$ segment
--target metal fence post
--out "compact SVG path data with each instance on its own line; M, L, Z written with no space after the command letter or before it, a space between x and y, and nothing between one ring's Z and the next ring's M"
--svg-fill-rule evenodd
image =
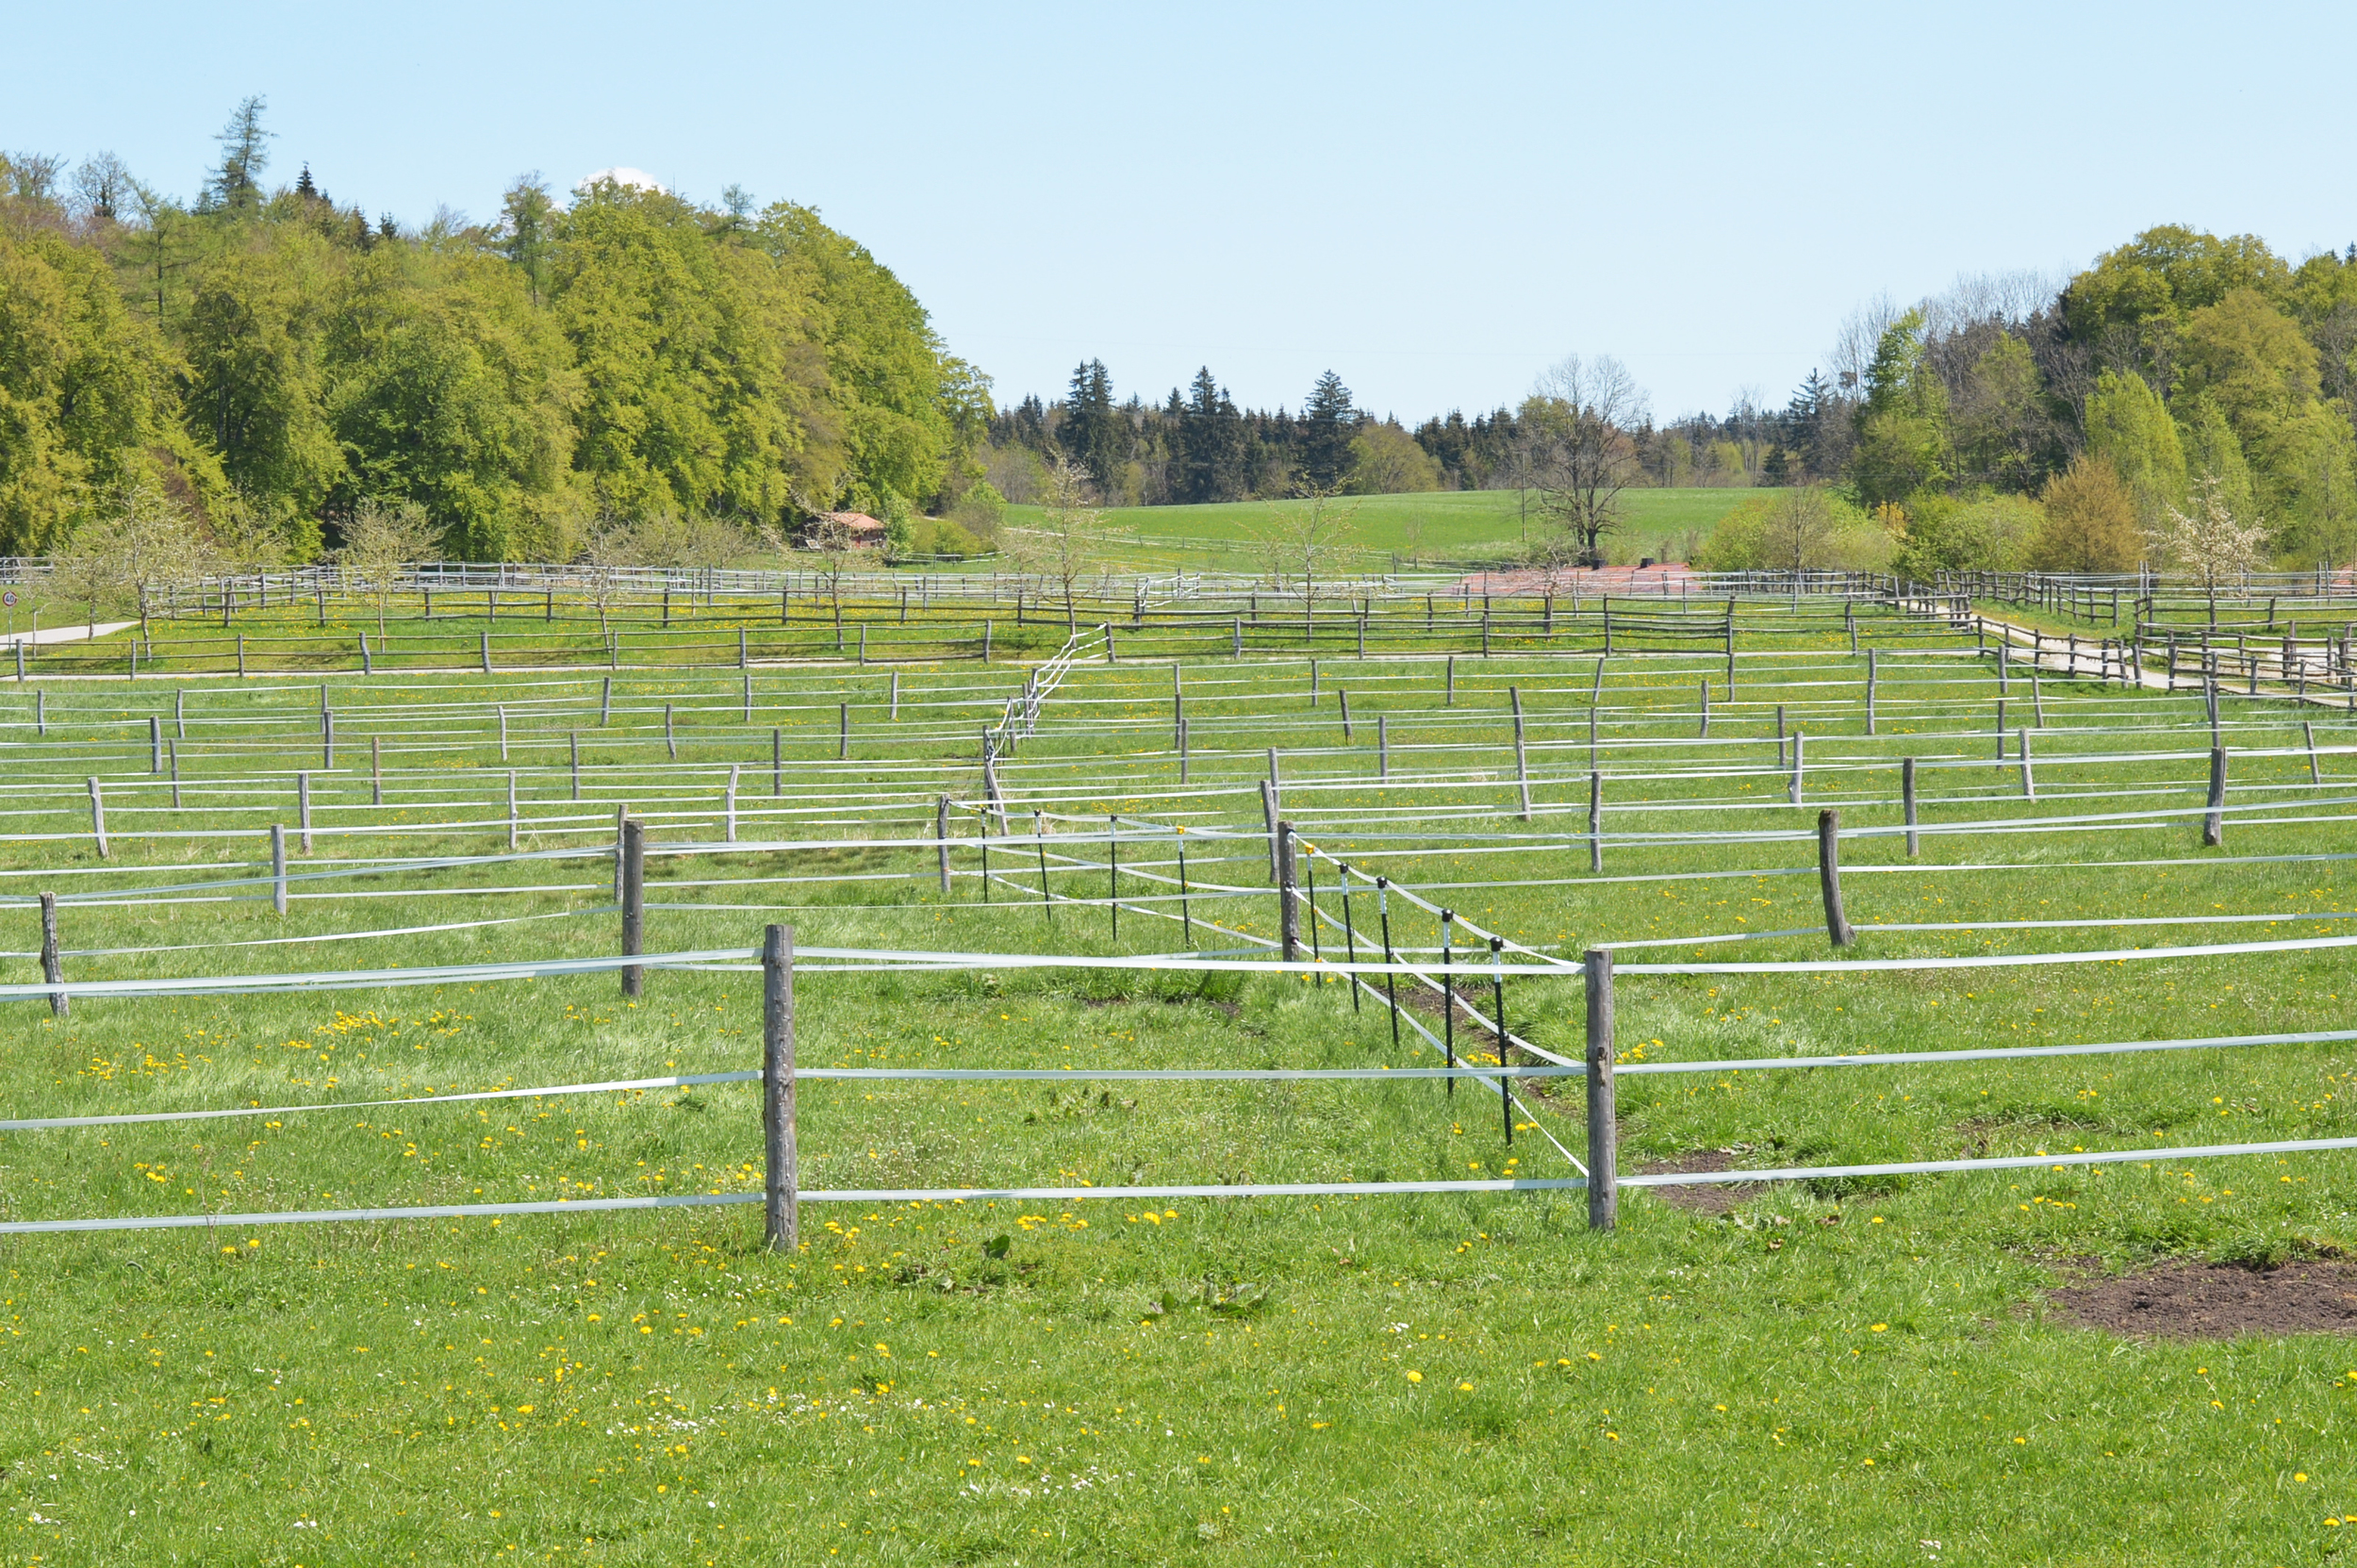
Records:
M1611 1231L1617 1225L1616 1119L1614 1083L1613 957L1609 949L1591 949L1585 953L1588 1179L1589 1224L1592 1230Z
M769 1250L790 1252L798 1249L798 1158L793 981L794 932L788 925L766 926L763 947L764 1015L765 1244Z

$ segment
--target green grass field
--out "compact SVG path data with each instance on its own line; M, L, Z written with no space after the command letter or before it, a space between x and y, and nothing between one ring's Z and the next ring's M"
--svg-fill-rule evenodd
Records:
M1776 1183L1711 1214L1631 1188L1616 1233L1590 1233L1579 1192L1052 1202L806 1203L798 1254L761 1251L758 1207L4 1237L5 1561L820 1562L2326 1563L2357 1527L2351 1346L2329 1336L2148 1343L2062 1326L2043 1293L2060 1279L2180 1257L2262 1263L2355 1246L2349 1152L2169 1162L2170 1146L2351 1135L2352 1041L2114 1056L1622 1077L1621 1170L1723 1151L1740 1167L2152 1149L2114 1165ZM60 912L69 982L613 953L610 844L618 803L651 822L649 949L747 949L776 919L807 947L1106 954L1246 948L1276 926L1254 831L1267 748L1281 747L1288 812L1308 839L1548 951L1678 936L1755 939L1623 950L1622 963L1823 957L1811 833L1825 804L1851 829L1896 826L1898 759L1920 759L1926 836L1916 863L1894 835L1850 840L1848 902L1867 958L2271 939L2340 931L2351 839L2349 719L2228 699L2236 812L2222 850L2196 845L2199 808L2209 736L2200 700L2048 680L2034 802L1992 749L1993 668L1912 624L1865 618L1864 644L1883 648L1875 734L1865 734L1863 660L1823 624L1747 633L1735 691L1718 657L1616 655L1593 714L1608 809L1606 873L1586 869L1592 661L1533 656L1349 659L1255 655L1186 664L1187 781L1171 748L1171 671L1146 637L1073 673L999 778L1018 814L981 879L974 736L1021 684L1017 670L964 663L884 674L842 665L757 669L750 721L735 671L628 674L603 724L596 674L336 676L339 767L321 767L315 679L154 683L50 681L41 737L26 688L0 685L0 893L96 895ZM658 968L634 1006L608 975L285 994L12 1002L0 1026L6 1115L30 1117L353 1101L743 1069L759 1056L758 975ZM814 1189L1563 1177L1582 1141L1577 1084L1535 1080L1508 1147L1495 1094L1472 1083L806 1081L802 1180ZM0 1216L12 1220L760 1190L755 1086L741 1083L5 1133ZM1623 1065L2345 1029L2346 949L2031 968L1623 977ZM1401 1067L1436 1057L1371 999L1282 976L1026 969L827 974L796 982L804 1065ZM470 864L295 882L282 918L259 878L267 825L294 820L294 770L311 770L318 839L299 873L465 855ZM1109 813L1193 834L1188 916L1245 935L1178 932L1169 837L1125 846L1115 935L1099 831ZM1509 982L1515 1032L1575 1057L1583 1001L1576 977ZM956 890L939 893L931 851L832 842L929 835L939 793L956 799ZM34 981L35 911L1 908L11 981ZM1537 815L1519 820L1510 750L1512 701L1524 709ZM527 851L585 848L584 859L503 860L512 768ZM181 803L148 767L148 715L175 743ZM1808 734L1805 803L1789 805L1782 729ZM113 859L95 858L84 780L105 780ZM1428 950L1438 927L1393 899L1393 940ZM1990 923L2129 916L2184 923L2082 931ZM1060 900L1039 903L1037 808ZM720 842L732 767L744 842Z
M1535 501L1516 491L1435 492L1345 499L1341 504L1354 509L1352 545L1366 560L1381 565L1396 554L1405 568L1420 561L1478 561L1503 558L1546 536L1548 526ZM1126 535L1119 553L1141 566L1253 570L1253 536L1272 516L1297 508L1301 503L1279 501L1198 505L1113 508L1107 514L1109 525ZM1630 489L1623 495L1629 522L1611 546L1616 555L1682 558L1688 534L1705 535L1753 492L1740 488ZM1037 507L1013 506L1007 521L1019 528L1037 520Z

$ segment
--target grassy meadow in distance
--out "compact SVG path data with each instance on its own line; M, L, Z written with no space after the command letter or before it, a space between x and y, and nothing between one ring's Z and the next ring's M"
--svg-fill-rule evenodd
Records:
M1336 505L1351 510L1351 544L1365 565L1382 567L1395 554L1404 568L1420 559L1461 561L1502 558L1548 535L1550 525L1537 504L1537 497L1509 490L1479 490L1343 498ZM1180 565L1198 569L1253 569L1253 533L1276 515L1303 505L1291 500L1211 504L1111 508L1107 524L1126 535L1119 553L1142 565ZM1635 488L1623 493L1627 523L1607 544L1613 557L1683 559L1689 533L1706 536L1722 517L1756 492L1742 487ZM1009 506L1006 520L1018 528L1037 521L1036 506Z
M1718 1151L1762 1167L2148 1147L2117 1165L1774 1184L1712 1213L1628 1189L1616 1234L1590 1233L1581 1192L1223 1200L805 1204L797 1255L761 1251L759 1207L0 1237L2 1562L536 1563L2329 1563L2357 1532L2353 1347L2325 1335L2178 1344L2064 1327L2044 1296L2057 1281L2177 1256L2260 1263L2357 1247L2349 1152L2168 1162L2166 1146L2356 1135L2357 1047L2334 1041L2121 1056L1622 1077L1622 1170ZM1864 734L1863 660L1828 620L1745 635L1742 679L1697 734L1696 685L1722 659L1614 657L1599 722L1611 847L1596 878L1584 842L1591 660L1459 657L1452 703L1437 659L1324 657L1314 700L1304 660L1267 653L1188 663L1189 783L1169 749L1171 671L1146 633L1069 677L1000 779L1021 815L980 880L973 734L1021 685L1018 666L907 666L891 719L882 672L845 666L757 668L750 724L736 670L624 672L603 725L598 673L333 676L340 769L318 767L318 676L190 681L179 736L169 680L0 683L0 888L11 895L259 875L266 825L292 819L291 770L311 767L321 839L296 869L503 850L508 769L518 774L526 848L596 853L300 883L283 919L255 886L65 907L68 979L425 965L615 951L608 846L618 801L651 823L649 865L651 951L748 946L776 918L810 946L1094 953L1177 951L1169 839L1124 847L1119 935L1102 903L1039 904L1030 804L1071 836L1114 814L1194 830L1191 917L1265 936L1275 920L1253 830L1266 747L1284 747L1288 809L1309 841L1567 958L1593 942L1760 933L1739 945L1625 949L1622 962L1824 955L1810 832L1823 804L1850 829L1895 827L1898 759L1920 760L1925 824L2019 829L1845 844L1864 957L2257 940L2343 930L2349 854L2350 718L2227 698L2236 801L2283 805L2202 850L2194 817L2087 825L2088 814L2200 806L2209 736L2200 699L2048 679L2035 803L1990 753L1994 669L1920 624L1860 615L1881 656L1877 734ZM290 994L10 1003L0 1020L0 1115L48 1116L356 1100L738 1069L758 1062L759 975L656 969L635 1005L604 976ZM810 1081L800 1088L803 1181L813 1189L1563 1176L1582 1142L1579 1088L1534 1081L1507 1145L1497 1098L1471 1083ZM0 1215L11 1219L760 1191L760 1120L751 1084L6 1132ZM2344 1029L2351 976L2345 949L2052 967L1622 977L1617 991L1625 1065ZM1411 1066L1437 1052L1341 983L1165 971L816 972L796 982L804 1065ZM1515 1032L1576 1056L1583 1001L1576 977L1509 982ZM955 891L940 894L930 849L765 850L764 839L929 835L937 791L958 799ZM1049 839L1061 895L1103 897L1102 846ZM1539 816L1515 818L1509 687L1525 710ZM0 908L9 981L36 980L34 911ZM146 714L179 746L181 808L147 770ZM1808 731L1807 802L1787 804L1780 721ZM114 860L95 858L83 780L107 778ZM2091 932L1988 924L2125 915L2187 923ZM729 767L742 769L743 844L717 842ZM1436 924L1392 900L1394 942L1429 949ZM1784 830L1785 839L1647 842L1703 827ZM2324 749L2320 787L2298 750L2306 716ZM385 802L371 802L369 737L385 739Z

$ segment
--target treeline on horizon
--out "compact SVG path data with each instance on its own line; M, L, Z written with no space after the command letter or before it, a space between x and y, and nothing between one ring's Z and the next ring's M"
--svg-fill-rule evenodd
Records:
M1724 419L1697 414L1656 424L1640 391L1593 404L1552 375L1518 405L1430 417L1411 428L1357 408L1333 371L1320 377L1301 411L1239 409L1208 368L1160 402L1117 401L1103 363L1084 361L1061 400L1030 399L991 418L984 459L993 486L1013 502L1031 500L1045 458L1058 453L1096 475L1107 502L1144 505L1225 502L1323 490L1373 494L1473 488L1532 489L1555 496L1562 533L1540 548L1561 558L1600 558L1616 528L1611 495L1632 486L1718 485L1809 491L1807 500L1747 502L1712 537L1657 542L1715 567L1854 566L1929 576L1937 569L2133 569L2140 561L2217 569L2349 564L2357 548L2357 246L2291 265L2258 239L2161 225L2139 235L2057 288L2026 278L1975 279L1904 311L1881 302L1845 322L1828 370L1812 371L1781 409L1740 402ZM1591 360L1584 385L1616 386L1620 366Z
M636 526L648 541L783 536L820 511L849 508L883 519L905 546L975 487L991 404L985 377L945 349L911 291L862 246L790 201L760 206L733 186L718 207L602 179L560 199L536 175L515 182L495 223L474 223L446 210L413 227L330 196L305 163L294 183L266 186L270 141L260 99L245 101L219 138L222 157L198 195L186 201L150 188L108 154L74 167L43 155L0 155L0 553L47 553L90 520L165 507L221 556L245 562L305 561L335 546L358 512L398 506L457 559L570 558L585 536Z

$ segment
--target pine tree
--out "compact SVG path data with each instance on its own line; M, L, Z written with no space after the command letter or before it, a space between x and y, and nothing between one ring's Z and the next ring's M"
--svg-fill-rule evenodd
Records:
M302 167L298 181L295 188L295 194L306 200L321 200L321 194L314 182L306 161Z
M1330 369L1319 377L1304 408L1300 453L1302 481L1314 489L1329 492L1339 490L1348 477L1351 464L1351 441L1360 419L1353 404L1350 391Z
M1075 368L1064 406L1064 418L1057 433L1058 443L1069 460L1085 469L1102 491L1126 455L1120 442L1121 428L1114 410L1110 377L1101 360L1091 359Z

